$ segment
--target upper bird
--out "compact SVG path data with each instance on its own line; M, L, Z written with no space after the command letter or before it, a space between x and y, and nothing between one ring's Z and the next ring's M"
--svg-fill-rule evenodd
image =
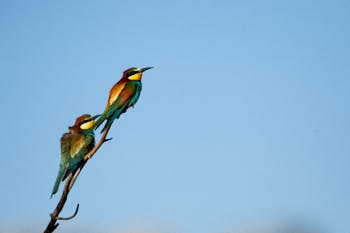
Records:
M107 122L101 132L102 132L113 123L114 120L119 118L121 114L127 111L127 109L135 104L139 98L142 87L141 79L143 72L154 67L138 68L133 67L124 71L122 78L114 85L110 91L109 97L106 108L104 112L98 120L97 120L94 128L98 128L102 123L103 121L107 119Z
M85 155L91 151L95 145L94 132L95 119L101 115L92 116L88 114L84 114L76 119L75 124L69 128L69 132L64 134L61 138L61 158L58 175L54 186L52 191L51 198L58 190L61 181L63 181L70 173L74 173L80 166L83 161Z

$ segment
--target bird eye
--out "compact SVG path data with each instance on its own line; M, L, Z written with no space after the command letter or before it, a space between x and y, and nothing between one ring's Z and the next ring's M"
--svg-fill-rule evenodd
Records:
M128 76L130 77L131 76L137 73L137 71L131 71Z

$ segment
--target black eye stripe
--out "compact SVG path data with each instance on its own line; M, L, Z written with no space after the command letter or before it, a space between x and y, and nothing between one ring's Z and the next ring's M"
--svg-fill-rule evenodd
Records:
M79 124L81 125L86 123L92 120L90 119L88 119L83 121Z
M128 75L129 78L131 76L138 73L138 71L131 71Z

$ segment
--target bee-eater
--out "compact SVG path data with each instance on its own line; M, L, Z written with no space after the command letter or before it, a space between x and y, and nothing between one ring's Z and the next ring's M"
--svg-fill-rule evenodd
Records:
M141 80L143 72L154 67L138 68L133 67L124 71L122 78L114 85L110 91L108 102L104 112L98 120L96 121L95 128L97 128L101 125L103 121L107 119L107 122L101 132L102 132L113 123L114 120L119 118L122 113L126 112L129 107L134 106L138 99L142 88Z
M93 131L95 123L95 119L101 115L93 116L88 114L84 114L76 119L75 124L69 128L69 132L64 134L61 138L61 158L58 175L54 186L52 191L51 198L58 190L61 181L63 181L70 173L74 173L79 167L84 158L85 155L92 150L95 144L94 135Z

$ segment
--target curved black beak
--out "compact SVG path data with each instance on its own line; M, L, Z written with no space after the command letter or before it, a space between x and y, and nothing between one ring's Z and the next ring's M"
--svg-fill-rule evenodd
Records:
M80 125L81 125L90 121L94 120L100 116L102 115L100 114L98 115L96 115L89 118L81 122Z
M96 115L90 118L89 121L92 120L94 120L100 116L101 116L101 114L97 114L99 115Z
M152 68L154 67L146 67L144 68L143 68L139 71L143 72Z

